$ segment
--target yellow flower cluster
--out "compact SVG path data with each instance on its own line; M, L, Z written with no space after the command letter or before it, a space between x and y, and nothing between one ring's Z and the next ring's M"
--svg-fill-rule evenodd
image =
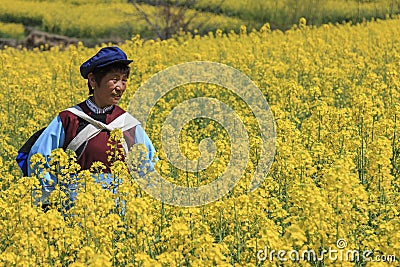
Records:
M203 60L224 63L247 74L260 89L268 101L275 118L277 143L275 159L263 184L254 192L248 192L249 182L257 164L260 135L256 120L244 101L229 90L214 85L192 84L176 88L163 97L154 108L145 128L159 153L156 169L170 181L183 186L195 187L209 183L222 174L229 165L232 145L226 129L212 119L200 118L186 124L179 137L182 154L192 161L201 155L200 141L206 138L213 139L216 149L215 159L208 168L195 172L183 170L171 165L161 146L161 129L164 121L174 108L184 101L198 97L213 97L231 107L242 120L249 137L250 155L244 175L235 188L222 198L204 206L187 208L171 206L158 201L141 189L120 158L117 146L109 155L114 162L111 175L115 180L114 188L103 188L96 180L104 166L95 163L90 171L82 171L73 163L75 155L59 150L53 151L50 172L69 183L76 183L77 196L75 202L64 209L72 193L59 185L49 198L53 204L47 212L34 204L34 193L41 189L37 178L22 177L14 159L21 144L35 131L48 124L59 111L85 99L87 91L85 80L80 77L78 66L98 50L80 45L61 49L57 47L47 51L6 48L0 52L1 77L0 156L0 264L6 266L257 266L262 264L273 266L281 264L276 256L261 263L257 253L267 247L271 250L326 250L331 247L338 250L337 241L342 238L347 242L345 249L371 251L373 256L400 255L400 182L399 178L400 162L400 52L400 17L390 20L341 25L307 26L304 20L287 32L271 31L267 24L259 31L251 31L242 26L241 34L216 32L203 37L182 34L175 39L164 41L145 41L136 36L120 45L133 60L132 73L121 106L126 109L137 88L154 74L170 66L185 62ZM283 266L363 266L361 257L358 263L325 259L320 262L286 261ZM372 266L389 266L389 262L374 262ZM33 163L43 165L43 159L38 155ZM121 134L115 131L114 142L119 140Z
M25 30L23 25L19 23L6 23L0 22L0 37L5 38L13 38L18 39L23 37L24 36L24 32Z

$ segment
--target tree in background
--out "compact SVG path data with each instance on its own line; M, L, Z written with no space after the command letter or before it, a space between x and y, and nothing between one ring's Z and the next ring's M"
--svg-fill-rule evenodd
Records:
M140 16L149 26L156 36L162 40L164 40L172 37L180 31L187 32L191 29L199 29L207 20L207 18L199 16L200 12L196 10L196 6L199 0L128 0L128 3L132 4ZM149 4L155 7L153 9L145 8L145 6L140 4ZM225 0L220 0L220 6Z

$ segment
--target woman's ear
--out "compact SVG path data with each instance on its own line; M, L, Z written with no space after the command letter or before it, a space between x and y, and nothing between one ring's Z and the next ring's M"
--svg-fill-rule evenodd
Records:
M96 81L94 76L93 73L89 73L88 76L88 81L92 88L95 88L96 86Z

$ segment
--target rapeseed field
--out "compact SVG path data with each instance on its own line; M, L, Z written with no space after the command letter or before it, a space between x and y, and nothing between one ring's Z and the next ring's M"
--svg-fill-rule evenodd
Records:
M400 255L400 157L400 17L357 24L326 24L320 27L307 26L304 18L289 31L271 31L268 23L256 32L241 27L240 33L218 31L202 37L183 33L173 39L162 41L145 41L136 35L119 46L133 59L132 72L121 106L127 109L136 91L147 80L158 72L177 64L194 61L210 61L226 64L246 74L262 92L272 111L276 127L276 151L273 162L261 186L249 193L249 182L257 164L259 132L254 118L243 101L227 89L212 85L184 86L176 88L159 101L152 112L151 120L146 122L146 130L159 153L156 169L172 182L192 187L210 182L229 167L231 147L226 129L212 120L205 118L189 122L180 137L182 153L191 160L200 156L199 142L206 137L215 141L217 152L214 161L207 169L197 172L179 170L170 164L161 146L161 126L168 114L181 102L198 97L216 98L230 106L242 120L248 134L251 154L239 183L221 199L200 207L178 207L162 203L142 190L123 163L116 160L112 170L114 175L123 181L115 194L93 182L93 174L100 173L103 167L96 163L90 171L79 171L74 154L60 150L53 151L50 172L64 180L76 173L82 183L75 205L67 211L63 210L65 192L60 186L50 195L54 207L45 212L34 204L32 195L38 190L38 179L31 177L23 177L14 159L18 149L33 132L45 126L61 111L87 98L86 81L79 75L79 65L100 49L79 46L27 49L7 48L0 51L0 99L0 185L2 190L0 201L0 261L3 266L397 266ZM43 164L43 157L36 155L34 164ZM117 159L119 151L113 148L110 155ZM118 141L118 132L111 136ZM309 252L315 250L316 258Z

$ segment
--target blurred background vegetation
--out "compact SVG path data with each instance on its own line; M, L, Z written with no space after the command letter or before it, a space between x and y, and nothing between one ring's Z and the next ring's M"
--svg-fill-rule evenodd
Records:
M75 38L90 46L103 42L121 42L139 34L144 39L168 39L182 31L202 35L219 30L223 32L238 31L242 25L247 26L247 31L260 28L266 24L273 30L279 30L284 31L291 28L298 23L300 18L304 17L309 25L320 25L330 23L340 23L347 22L358 23L366 20L390 18L400 13L400 0L13 0L0 0L0 39L13 39L17 43L22 43L33 30L59 35L68 38Z

